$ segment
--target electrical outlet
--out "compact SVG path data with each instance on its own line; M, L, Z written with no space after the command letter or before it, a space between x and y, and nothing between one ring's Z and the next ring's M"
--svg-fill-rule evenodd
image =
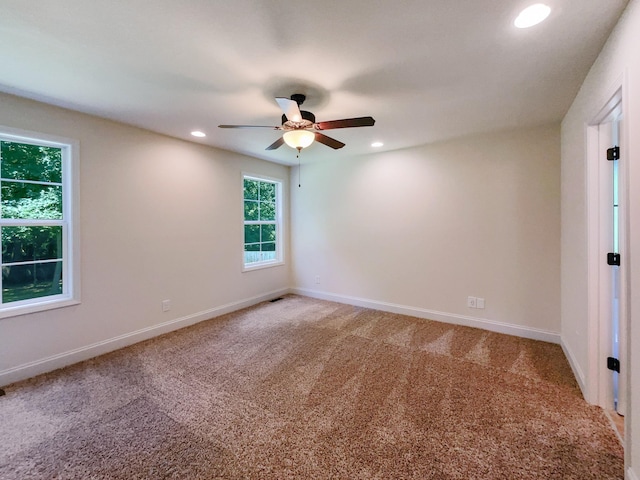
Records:
M162 303L162 311L165 312L170 311L171 307L171 300L163 300Z
M467 301L467 306L470 308L476 308L477 302L477 301L476 297L468 296Z
M316 284L320 284L321 283L320 281L320 277L321 276L317 275L315 277L315 282Z
M485 307L485 299L480 297L477 297L476 300L476 308L480 309L484 309Z

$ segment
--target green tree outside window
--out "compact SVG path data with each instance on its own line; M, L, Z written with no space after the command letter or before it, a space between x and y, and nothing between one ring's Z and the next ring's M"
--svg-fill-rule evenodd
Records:
M63 289L62 267L63 259L62 249L64 230L63 223L62 148L8 141L0 141L0 237L2 248L2 304L41 297L60 294Z
M245 265L253 265L265 262L270 262L278 259L278 220L277 216L278 208L278 183L261 179L244 177L244 257Z

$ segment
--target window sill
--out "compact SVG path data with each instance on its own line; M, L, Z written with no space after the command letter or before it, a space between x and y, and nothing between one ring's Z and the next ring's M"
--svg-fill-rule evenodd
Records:
M257 270L274 267L285 265L285 261L273 261L271 262L262 262L254 264L244 265L242 269L242 273Z
M20 305L12 306L8 305L0 308L0 319L8 318L23 315L66 307L82 303L79 300L71 298L58 298L56 299L50 299L35 303L31 303L26 305Z

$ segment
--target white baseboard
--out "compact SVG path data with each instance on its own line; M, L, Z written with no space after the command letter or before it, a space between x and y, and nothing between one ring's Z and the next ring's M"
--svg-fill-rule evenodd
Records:
M635 473L632 467L629 467L626 472L626 476L625 479L628 480L640 480L640 476Z
M291 289L281 289L243 300L216 307L122 335L75 349L20 365L0 372L0 386L6 385L79 362L179 329L244 308L269 300L288 293Z
M549 342L562 345L584 394L584 378L570 352L562 342L559 334L539 329L473 317L378 301L298 288L289 288L270 292L258 296L216 307L112 338L4 370L0 372L0 386L9 384L79 362L179 329L274 298L287 293L292 293L330 301L433 320L459 325L483 329L489 331Z
M559 333L552 332L531 327L527 327L480 318L430 310L421 308L347 296L307 289L297 288L291 288L290 292L310 297L389 312L401 314L453 324L483 329L489 331L557 344L561 344L561 338Z
M578 384L584 398L591 403L593 403L589 397L589 393L587 387L585 375L575 357L572 351L566 343L562 340L560 344L573 372Z

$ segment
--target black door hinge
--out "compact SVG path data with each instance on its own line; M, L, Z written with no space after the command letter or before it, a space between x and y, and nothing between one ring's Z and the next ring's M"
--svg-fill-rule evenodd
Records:
M615 266L620 266L620 254L618 253L608 253L607 256L607 261L608 265Z
M619 160L620 156L620 150L618 146L616 146L611 148L607 149L607 160L611 161L618 160Z
M608 357L607 360L607 367L608 369L619 373L620 371L620 361L617 359L612 357Z

